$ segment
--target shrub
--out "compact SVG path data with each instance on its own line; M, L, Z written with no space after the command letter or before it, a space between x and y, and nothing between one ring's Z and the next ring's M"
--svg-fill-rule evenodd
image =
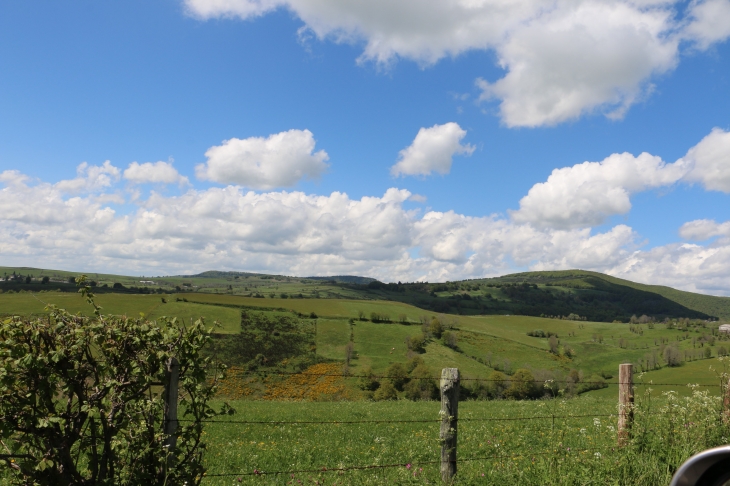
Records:
M537 330L529 331L528 330L527 335L533 337L543 338L547 337L547 335L544 330L540 329L535 329Z
M411 358L406 365L406 370L407 368L408 373L412 373L414 369L421 365L425 366L425 362L424 361L420 356L416 355Z
M374 400L378 401L393 400L397 400L397 392L394 386L388 381L384 381L382 385L376 390L373 396Z
M358 387L365 391L373 391L379 388L379 383L377 380L372 368L368 367L363 370L359 379L358 380Z
M455 332L449 331L445 331L442 335L443 344L450 348L455 349L457 348L457 337Z
M12 317L0 322L0 434L10 454L19 459L14 463L3 462L10 470L10 481L19 484L55 485L62 484L199 484L205 470L202 459L205 449L202 422L218 414L207 403L214 393L221 368L213 367L211 361L199 353L209 341L212 334L200 320L188 327L179 326L176 320L151 321L101 314L94 302L89 286L81 290L95 309L94 317L74 315L50 305L48 315L41 318ZM177 448L168 458L164 446L167 439L162 431L163 399L149 390L154 382L165 382L167 365L173 356L179 360L180 411L184 419L177 431Z
M405 385L404 389L406 398L413 400L426 400L438 398L439 391L430 371L424 364L420 364L415 367L411 373L411 380Z
M488 390L489 396L492 398L503 398L505 394L507 387L507 377L504 373L495 370L489 375Z
M431 320L429 330L432 335L437 338L440 338L443 332L443 327L441 321L435 317Z
M408 373L404 365L396 362L392 364L386 369L385 376L387 377L386 381L390 382L398 391L402 391L404 386L408 380Z
M407 338L408 349L418 353L421 353L425 351L425 347L426 339L422 333L421 335L417 335Z
M507 397L515 399L523 399L531 397L535 390L534 376L528 369L519 369L511 376L511 383L505 394Z

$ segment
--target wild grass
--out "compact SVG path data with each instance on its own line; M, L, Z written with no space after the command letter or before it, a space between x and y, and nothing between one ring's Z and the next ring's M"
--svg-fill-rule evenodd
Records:
M615 399L587 397L536 401L467 401L459 404L457 484L558 484L562 485L615 484L656 485L668 483L674 470L693 453L727 442L730 432L720 414L720 398L705 391L695 390L683 398L670 391L656 398L649 394L638 397L630 444L617 448ZM239 412L232 420L295 422L300 421L325 421L432 420L424 423L282 424L210 424L205 432L209 445L206 485L255 484L325 484L329 485L392 484L439 484L438 402L343 402L329 403L255 402L232 402ZM394 467L325 473L324 469L343 468L366 465L398 465ZM305 473L267 474L273 471L315 471Z

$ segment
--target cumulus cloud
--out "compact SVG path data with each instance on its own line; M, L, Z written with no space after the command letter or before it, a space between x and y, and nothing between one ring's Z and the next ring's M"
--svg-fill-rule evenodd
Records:
M123 174L123 178L135 184L153 183L160 184L189 184L188 178L179 174L177 170L173 167L171 162L158 161L154 163L150 162L146 162L141 164L137 162L132 162Z
M685 179L689 182L700 182L706 189L730 193L730 133L716 127L696 145L689 150L684 159L693 166L692 170L688 173Z
M706 49L715 43L723 41L730 37L730 0L710 0L700 1L696 0L691 3L689 10L689 16L691 20L684 30L685 36L689 39L694 41L700 49Z
M679 230L683 237L700 240L721 236L706 244L675 243L642 251L639 236L627 225L618 225L602 233L586 228L551 228L516 222L496 215L473 217L456 213L429 211L424 214L404 208L412 193L393 187L381 195L354 199L341 192L319 195L282 191L257 193L234 186L193 189L172 197L153 192L128 210L118 213L105 205L104 194L69 195L56 184L41 181L30 184L22 173L5 171L0 176L0 252L8 264L76 268L123 273L158 274L188 273L212 268L257 271L293 275L362 274L388 281L439 281L500 275L511 271L581 268L595 270L642 282L663 284L694 291L730 294L726 276L730 270L730 222L692 221Z
M454 155L471 155L476 147L469 144L461 144L461 140L466 136L466 132L456 123L450 122L442 125L435 125L429 128L421 128L410 146L400 151L397 163L390 168L392 176L420 175L425 176L435 172L447 175L450 171Z
M604 222L608 217L618 214L626 214L631 208L630 195L640 191L670 185L678 181L688 172L689 165L684 159L671 164L664 163L660 158L644 152L637 157L627 153L612 155L600 162L586 162L569 167L553 170L546 182L535 184L520 201L520 209L509 213L514 221L558 228L574 228L595 226Z
M59 181L54 187L64 193L74 194L78 194L86 192L99 191L109 187L120 178L120 171L107 160L100 166L90 165L86 162L81 163L77 168L77 177L73 179Z
M717 236L730 236L730 222L718 223L713 220L703 219L699 220L696 220L683 224L679 231L681 237L688 240L701 241Z
M304 29L318 38L365 45L360 60L388 64L399 58L410 59L424 66L430 65L447 56L453 57L471 50L492 50L506 75L495 81L477 80L482 100L493 99L499 101L502 120L508 126L551 126L598 110L613 118L620 118L631 106L652 92L652 78L670 71L678 64L681 41L690 41L695 49L705 49L730 37L730 0L695 0L684 10L680 0L558 0L551 2L536 0L507 1L499 0L361 0L344 2L336 0L184 0L188 13L202 19L229 17L251 19L280 8L287 9L304 22Z
M119 215L95 194L69 197L54 184L43 182L30 186L16 177L0 186L0 251L10 261L22 262L30 258L37 264L80 266L100 268L111 271L151 273L182 273L206 268L243 269L302 275L342 272L366 274L385 280L432 280L494 275L514 269L514 265L529 266L543 261L566 267L591 260L595 266L609 265L622 254L621 245L632 245L631 231L611 230L604 239L585 230L551 230L513 223L497 216L469 217L452 212L421 212L405 209L405 202L413 196L409 191L392 188L379 197L350 198L347 194L314 195L287 191L257 193L234 186L196 190L192 189L178 196L167 196L154 192L136 204L137 209Z
M500 111L505 124L512 127L552 125L579 117L599 108L612 118L621 118L628 108L652 89L649 81L654 75L664 73L674 68L678 59L678 38L664 35L671 24L671 12L664 9L641 9L627 2L576 2L574 8L558 9L514 31L497 49L500 66L507 70L507 75L493 83L478 79L477 84L482 91L481 100L496 98L501 100Z
M267 138L257 137L242 139L233 138L225 141L220 145L209 148L206 153L207 162L196 167L196 176L202 180L208 180L224 184L234 184L256 189L266 190L281 187L291 187L304 178L318 178L327 168L328 154L323 150L315 151L315 141L312 133L308 130L293 130L271 135Z

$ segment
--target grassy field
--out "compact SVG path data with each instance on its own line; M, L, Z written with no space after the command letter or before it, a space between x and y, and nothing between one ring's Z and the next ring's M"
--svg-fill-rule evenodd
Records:
M730 343L718 340L712 346L697 339L708 338L717 330L711 324L681 330L668 328L663 324L635 326L630 325L503 315L499 316L440 316L446 324L454 327L458 343L455 349L448 348L438 339L430 338L422 356L427 365L435 371L445 367L459 367L467 376L488 376L494 368L522 368L567 371L579 369L587 376L598 373L615 375L619 362L639 363L653 355L661 361L662 345L674 344L682 354L693 353L698 359L707 346L715 358L720 346L730 347ZM291 315L291 311L307 316L314 312L318 317L317 349L320 356L330 360L343 360L345 346L353 333L355 352L351 365L355 374L369 366L381 373L393 362L406 362L409 356L404 339L421 333L420 319L431 320L436 314L399 302L338 299L270 299L206 293L191 293L156 295L101 293L95 297L105 313L137 316L141 313L152 319L163 316L177 317L185 322L203 317L211 327L216 320L220 325L217 332L236 333L240 328L240 309L245 308L259 309L266 313ZM53 304L73 312L91 313L91 309L78 294L65 292L26 293L0 293L0 313L42 314L46 303ZM576 355L570 358L549 353L547 339L528 336L527 333L538 329L558 334L562 347L570 346ZM664 374L692 378L705 361L689 360L682 367L662 370ZM371 312L389 316L393 321L405 317L409 324L392 323L376 323L358 320L359 314L369 318Z
M584 397L568 400L514 402L510 401L466 401L459 405L458 458L458 484L620 484L653 485L668 484L673 470L693 453L726 441L730 433L718 414L719 399L698 392L689 397L665 396L653 400L639 396L631 444L623 448L616 448L616 397ZM302 403L245 401L231 403L241 412L226 420L294 422L299 421L430 421L409 423L273 424L212 423L206 430L209 449L207 460L209 470L203 485L255 484L307 484L348 485L371 484L438 484L438 402L408 402L366 403L362 402ZM323 470L368 465L392 467L335 472ZM668 413L678 407L684 411Z

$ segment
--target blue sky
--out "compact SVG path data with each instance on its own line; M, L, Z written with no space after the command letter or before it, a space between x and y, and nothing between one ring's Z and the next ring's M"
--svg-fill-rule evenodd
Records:
M452 1L169 0L154 2L4 2L0 9L0 255L4 264L156 275L212 269L260 271L295 275L364 274L386 280L442 280L490 276L528 269L588 268L639 281L719 294L730 294L730 205L730 0L679 2L653 0L521 1Z

